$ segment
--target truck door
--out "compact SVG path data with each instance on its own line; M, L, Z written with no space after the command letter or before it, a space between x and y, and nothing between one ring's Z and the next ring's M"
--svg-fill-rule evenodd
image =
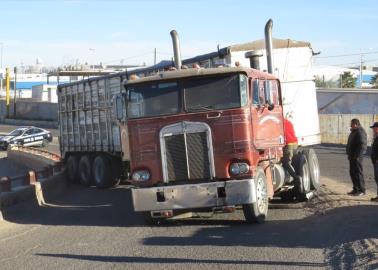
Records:
M126 98L126 94L118 93L120 94L118 94L114 96L113 106L113 112L116 117L117 118L120 131L120 137L122 156L122 161L130 161L130 156L129 139L127 121L126 109L127 103Z
M251 80L252 98L251 110L252 120L252 130L254 145L257 149L264 149L281 145L284 143L283 128L283 120L282 107L279 95L279 84L278 80L255 79Z

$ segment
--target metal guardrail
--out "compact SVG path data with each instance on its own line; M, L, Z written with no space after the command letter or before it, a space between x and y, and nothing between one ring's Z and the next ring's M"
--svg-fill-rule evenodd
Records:
M40 181L46 179L59 173L63 171L64 165L60 156L56 154L43 150L26 147L20 146L12 146L12 151L18 151L31 154L36 156L40 156L47 159L54 161L54 165L48 165L41 169L37 171L33 170L28 171L25 175L13 176L15 177L4 176L0 178L0 193L5 192L12 192L14 185L19 186L28 186ZM18 183L18 185L15 184Z

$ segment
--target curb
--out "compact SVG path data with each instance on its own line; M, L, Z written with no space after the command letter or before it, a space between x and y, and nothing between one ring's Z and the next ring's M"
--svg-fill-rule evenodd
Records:
M45 197L49 198L63 191L67 188L67 183L65 180L65 170L62 162L59 156L43 150L30 149L25 147L12 147L8 152L11 158L18 162L25 163L29 165L33 165L37 167L38 171L31 170L25 175L14 177L8 177L6 176L0 177L0 221L5 219L1 211L7 207L17 204L21 202L30 201L31 204L41 205L45 204Z

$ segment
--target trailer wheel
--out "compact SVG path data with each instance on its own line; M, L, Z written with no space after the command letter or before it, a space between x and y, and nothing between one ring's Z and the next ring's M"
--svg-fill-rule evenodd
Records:
M89 155L84 155L80 158L79 165L79 180L82 185L86 186L90 186L92 182L92 165L93 161L91 156Z
M78 170L79 157L75 155L70 155L67 160L66 164L67 172L67 177L70 183L76 183L78 180L79 179Z
M320 185L320 172L318 159L314 149L310 148L303 150L303 152L307 159L309 167L310 172L310 176L311 182L310 180L311 185L311 189L314 190L318 189Z
M296 173L301 177L297 180L294 180L294 186L295 194L296 198L300 201L304 201L308 198L306 196L309 191L310 191L311 187L310 172L308 162L305 155L303 153L299 153L293 157L293 163Z
M264 223L267 215L268 209L268 203L267 180L263 170L261 167L257 167L254 182L256 193L256 202L249 204L245 204L241 207L243 207L243 211L245 218L248 223Z
M101 188L107 188L111 186L112 186L113 182L112 169L112 165L110 160L111 159L104 155L98 155L94 160L92 168L93 168L93 177L96 187Z

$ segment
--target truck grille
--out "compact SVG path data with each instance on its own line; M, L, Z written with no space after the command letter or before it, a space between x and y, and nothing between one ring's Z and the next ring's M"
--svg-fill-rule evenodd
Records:
M209 155L207 139L207 135L206 132L200 132L196 133L187 133L169 136L165 136L166 155L166 159L168 179L171 181L177 180L196 179L206 179L211 178Z

